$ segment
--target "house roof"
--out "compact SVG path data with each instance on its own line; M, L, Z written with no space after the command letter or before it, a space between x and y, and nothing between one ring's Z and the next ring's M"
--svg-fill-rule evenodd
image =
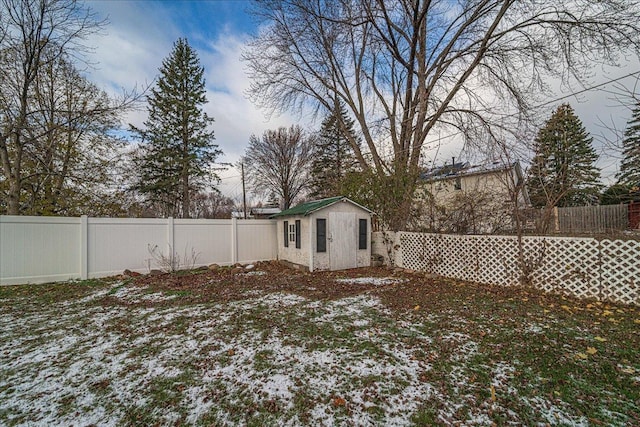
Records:
M420 175L421 180L427 183L432 183L445 181L453 179L458 179L462 177L476 176L480 175L514 171L517 180L517 184L521 183L525 178L519 160L509 164L505 164L500 162L496 162L477 165L472 166L467 163L462 164L464 167L445 170L445 173L436 173L443 168L438 168L425 172ZM522 190L522 194L527 205L531 204L530 203L529 195L525 184Z
M469 162L460 162L458 163L448 164L428 170L420 174L420 178L424 180L439 179L446 177L453 176L458 174L462 171L470 167Z
M288 216L306 216L314 212L332 205L341 201L345 201L365 210L370 213L374 213L372 211L362 206L343 196L334 197L311 201L300 204L294 207L273 215L269 218L274 218Z
M493 173L509 170L514 168L519 177L522 174L519 162L515 162L510 164L505 164L500 162L496 162L471 166L469 163L458 163L453 166L451 165L436 168L421 174L420 178L425 181L436 181L473 175Z
M231 218L242 219L244 218L244 212L242 211L232 211L231 214ZM249 211L248 213L247 211L247 218L249 218L251 216Z
M271 215L276 214L281 212L281 209L277 207L262 207L260 208L251 208L250 212L254 215Z

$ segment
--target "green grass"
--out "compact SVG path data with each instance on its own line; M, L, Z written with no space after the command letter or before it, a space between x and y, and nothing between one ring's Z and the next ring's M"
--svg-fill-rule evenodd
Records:
M289 291L263 291L259 285L245 296L224 303L216 299L219 291L233 285L226 281L223 288L173 289L109 280L0 288L0 425L52 424L187 425L431 425L640 425L640 314L637 308L542 295L532 291L508 290L447 281L429 282L414 278L407 282L333 300L298 296L294 284Z

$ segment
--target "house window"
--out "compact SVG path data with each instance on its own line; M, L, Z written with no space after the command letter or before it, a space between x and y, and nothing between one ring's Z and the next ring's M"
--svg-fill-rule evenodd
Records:
M316 251L319 252L326 252L326 219L317 218L316 221Z
M296 219L295 224L295 230L294 228L295 234L295 245L297 249L301 249L301 221Z
M454 184L454 189L457 190L461 190L462 188L461 182L461 178L459 177L457 177Z
M359 219L359 249L367 249L367 240L368 234L367 219Z

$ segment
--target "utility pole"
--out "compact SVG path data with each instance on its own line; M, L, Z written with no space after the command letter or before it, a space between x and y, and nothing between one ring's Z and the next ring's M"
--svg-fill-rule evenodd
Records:
M245 182L244 165L242 161L241 164L241 173L242 181L243 201L243 210L244 218L246 221L247 217L246 199Z

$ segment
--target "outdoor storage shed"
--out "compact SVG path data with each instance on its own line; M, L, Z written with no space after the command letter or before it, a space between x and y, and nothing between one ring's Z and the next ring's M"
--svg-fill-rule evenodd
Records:
M308 267L310 271L317 270L337 270L360 267L370 266L371 250L371 211L345 197L340 196L307 202L281 212L270 218L277 219L278 239L278 259Z

